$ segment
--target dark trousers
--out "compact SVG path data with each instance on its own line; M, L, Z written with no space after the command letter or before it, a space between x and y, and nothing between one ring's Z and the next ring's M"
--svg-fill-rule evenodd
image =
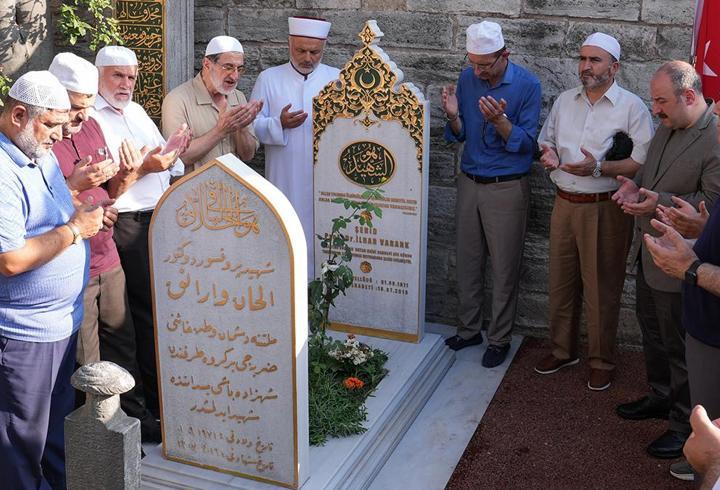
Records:
M0 336L0 488L16 490L34 490L40 488L65 489L64 436L64 419L73 409L75 396L70 380L75 364L76 342L77 334L59 341L43 343L13 340Z
M704 406L711 420L720 418L720 347L715 347L704 343L687 334L686 339L686 356L689 379L690 395L693 406L699 404Z
M648 381L655 395L668 401L670 406L669 425L670 429L687 433L691 431L689 423L690 399L687 368L685 361L685 331L681 323L682 313L682 305L681 294L660 291L649 287L645 281L641 266L639 266L636 282L636 313L641 328Z
M120 396L122 408L128 415L142 420L149 416L145 407L142 380L136 358L137 353L134 328L127 297L125 276L122 267L118 266L110 270L90 279L84 292L84 314L83 321L78 337L77 363L81 365L102 360L113 362L127 370L135 380L135 387Z
M154 413L159 413L159 405L157 375L155 360L155 343L153 322L150 275L148 235L151 213L138 213L131 212L119 214L114 231L114 239L116 243L125 275L127 293L135 331L135 339L137 347L137 360L141 374L144 396L147 408Z

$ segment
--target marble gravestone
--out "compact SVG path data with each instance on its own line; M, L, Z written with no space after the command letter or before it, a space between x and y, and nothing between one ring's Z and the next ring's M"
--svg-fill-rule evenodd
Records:
M314 222L317 235L329 233L333 218L347 214L344 208L332 202L334 198L343 197L359 201L365 188L380 188L384 190L384 199L376 203L382 209L383 217L373 222L374 227L352 226L348 231L353 257L354 284L347 294L338 298L330 316L331 329L405 341L420 342L424 328L429 142L429 115L428 104L421 92L411 83L401 83L404 75L376 43L383 35L374 20L369 20L359 34L363 45L341 71L338 81L329 83L313 100L314 153ZM315 243L315 270L319 272L328 252Z
M280 191L232 155L226 155L179 180L161 199L151 219L150 245L157 360L162 412L163 456L170 460L289 488L299 488L308 476L307 300L305 239L298 217Z

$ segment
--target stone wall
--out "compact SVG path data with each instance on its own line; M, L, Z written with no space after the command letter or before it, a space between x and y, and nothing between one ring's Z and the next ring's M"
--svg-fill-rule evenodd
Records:
M432 108L430 168L428 278L426 317L428 321L456 325L455 246L455 180L459 149L444 142L442 135L443 124L439 93L444 84L454 83L463 63L466 26L483 19L494 19L502 25L513 60L529 68L540 77L543 88L543 119L558 93L578 84L575 59L579 45L587 34L599 29L616 36L623 47L622 66L618 78L621 85L648 100L648 81L662 60L689 58L695 0L218 0L195 0L195 23L196 60L200 59L205 45L212 36L225 33L239 38L246 49L248 72L241 81L241 89L248 95L258 73L263 69L287 61L287 16L292 15L312 15L325 17L333 23L325 62L341 68L359 45L357 34L367 19L376 19L385 35L380 44L403 71L407 80L419 86L430 100ZM544 170L537 163L532 170L531 218L526 243L517 322L521 332L546 336L547 320L547 287L549 222L554 189ZM634 278L629 275L622 301L620 343L639 345L639 332L634 316ZM262 169L262 153L255 158L253 166Z
M46 0L0 0L0 65L4 74L14 79L27 71L46 69L52 59L53 51L50 32L51 24L48 20L48 6Z

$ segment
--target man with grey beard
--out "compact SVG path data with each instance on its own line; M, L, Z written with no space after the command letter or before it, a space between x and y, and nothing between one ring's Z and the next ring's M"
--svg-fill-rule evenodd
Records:
M70 101L66 90L50 72L27 72L12 85L0 117L0 290L0 443L0 475L2 488L65 488L63 420L73 410L75 393L69 382L74 367L77 332L83 318L83 290L87 281L89 251L86 239L95 235L103 226L104 212L102 207L90 204L75 205L56 160L50 151L54 143L62 139L62 128L69 118Z
M202 63L202 71L192 79L173 89L164 99L162 109L162 134L167 138L185 123L192 131L193 138L183 156L186 173L221 155L233 153L246 163L252 159L259 145L252 124L262 107L262 101L252 101L248 103L243 93L237 89L238 81L246 70L243 47L237 39L229 36L216 36L208 43Z

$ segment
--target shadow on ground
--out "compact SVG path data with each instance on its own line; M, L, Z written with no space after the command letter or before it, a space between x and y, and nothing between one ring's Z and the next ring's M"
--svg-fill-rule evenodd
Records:
M577 365L546 376L536 374L532 368L548 352L549 344L545 340L525 339L494 398L457 466L446 488L450 490L517 488L567 489L574 488L690 489L693 484L679 481L669 475L668 468L672 460L657 460L646 454L645 447L666 429L666 421L627 421L619 418L614 411L617 404L633 400L645 394L646 386L642 352L619 351L616 377L611 387L603 392L592 392L586 386L589 370L584 359Z

